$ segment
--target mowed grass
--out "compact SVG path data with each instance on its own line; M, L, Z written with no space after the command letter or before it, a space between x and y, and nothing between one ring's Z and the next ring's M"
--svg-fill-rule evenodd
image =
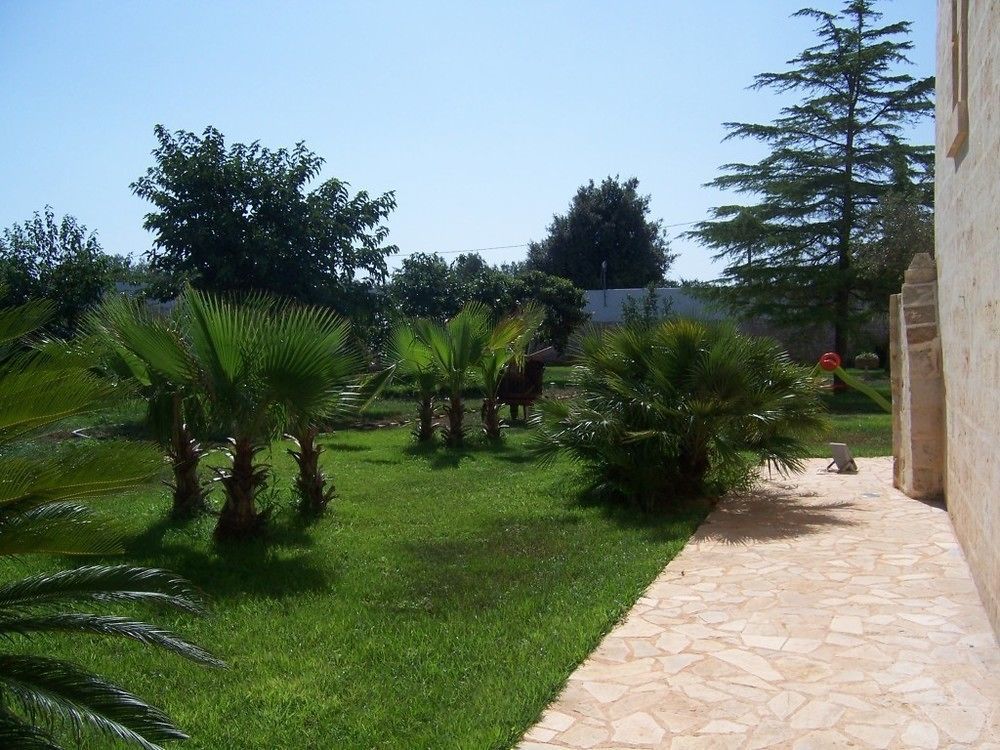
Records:
M211 518L183 526L166 521L167 490L159 484L97 505L123 527L129 541L126 562L172 569L193 580L212 600L212 615L203 619L160 613L155 618L212 650L230 664L224 671L202 669L148 648L100 639L47 637L33 641L32 650L71 659L116 680L166 709L193 738L182 747L218 750L230 748L510 748L564 683L565 679L687 540L705 511L693 508L666 517L638 519L579 502L584 480L575 466L562 461L543 465L527 460L525 429L513 430L500 449L479 446L460 452L414 448L406 428L340 432L325 437L326 463L340 493L325 519L310 527L300 526L289 511L292 465L281 444L273 447L277 483L270 531L265 539L222 549L210 543ZM71 564L60 560L18 561L18 573Z
M830 428L826 436L810 445L812 455L819 457L830 457L829 441L846 443L854 455L860 457L887 456L892 454L892 416L885 412L869 398L856 390L849 389L840 392L824 394L823 398L829 411ZM851 374L861 379L881 393L886 399L892 399L888 375L883 371L864 372L850 369Z

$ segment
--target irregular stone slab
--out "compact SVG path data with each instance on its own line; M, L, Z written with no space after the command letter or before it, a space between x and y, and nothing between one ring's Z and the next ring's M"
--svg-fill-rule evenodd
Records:
M679 555L664 569L626 619L605 638L517 748L521 750L571 750L625 748L743 750L747 748L976 748L1000 750L1000 652L945 511L892 490L892 459L859 459L858 475L826 474L824 461L809 461L806 472L787 481L766 482L754 496L723 500Z

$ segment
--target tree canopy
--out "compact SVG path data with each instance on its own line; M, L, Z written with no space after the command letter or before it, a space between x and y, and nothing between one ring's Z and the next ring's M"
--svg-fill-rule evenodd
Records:
M583 310L585 304L582 291L566 279L537 271L521 270L514 273L488 264L476 253L460 254L450 265L438 254L414 253L406 258L387 286L388 305L392 310L405 317L443 321L454 316L469 303L482 304L497 316L511 314L533 302L543 309L544 315L538 334L542 340L561 349L565 348L570 336L587 318Z
M129 267L128 259L105 254L96 235L70 214L57 219L51 207L46 206L43 212L35 212L31 219L5 229L0 237L0 299L5 306L23 304L30 300L44 298L54 302L53 327L64 332L72 330L86 310L97 302L105 291L112 287L118 273Z
M799 93L802 98L782 109L779 117L769 124L727 123L728 138L749 138L765 144L770 152L756 164L732 163L709 185L749 196L751 202L715 207L712 220L700 223L691 235L718 252L715 258L727 260L722 297L748 316L765 316L782 323L832 323L836 351L846 352L851 330L871 314L854 264L868 213L902 181L926 186L932 178L933 147L905 143L903 127L932 114L934 78L915 79L901 71L911 47L909 22L883 23L871 0L847 0L838 13L807 8L794 15L816 22L817 43L795 56L785 71L757 75L752 88Z
M153 203L153 210L145 216L144 227L155 235L149 257L151 271L167 273L176 287L186 280L199 289L221 292L264 291L310 303L325 303L346 312L387 275L386 256L396 249L387 242L388 230L384 222L396 205L393 192L374 197L362 190L352 196L346 182L332 177L310 190L309 185L319 177L324 160L300 142L291 149L269 150L258 143L226 145L223 134L211 126L200 135L183 131L170 132L160 124L154 129L159 145L153 152L155 163L131 187L135 194Z
M650 219L650 196L638 193L638 180L634 177L623 181L616 177L608 177L598 185L592 180L578 189L566 214L554 216L545 239L529 246L527 268L566 278L582 289L601 288L605 280L608 287L635 288L662 281L676 255L671 254L661 221ZM606 262L606 275L601 269Z

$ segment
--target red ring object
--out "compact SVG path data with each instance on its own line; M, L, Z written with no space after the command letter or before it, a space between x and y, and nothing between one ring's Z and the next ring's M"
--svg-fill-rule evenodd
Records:
M841 357L835 352L827 352L820 357L819 364L822 369L829 372L833 372L841 366L842 362Z

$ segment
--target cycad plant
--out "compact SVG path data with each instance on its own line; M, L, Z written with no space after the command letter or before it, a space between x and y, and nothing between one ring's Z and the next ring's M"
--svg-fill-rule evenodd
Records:
M501 437L498 394L503 375L507 367L513 365L521 368L528 346L544 319L544 311L537 306L528 305L516 314L502 319L488 329L488 340L478 366L483 381L484 393L482 409L482 420L484 433L488 439L496 440Z
M390 359L394 364L398 373L413 382L417 390L418 413L417 425L413 432L414 436L419 443L426 443L433 440L436 427L434 423L434 402L438 387L439 377L429 348L416 336L411 323L400 323L393 329L390 353Z
M172 470L172 517L182 519L191 518L206 510L206 483L201 479L199 468L204 452L195 434L194 423L204 423L198 366L187 342L178 316L154 316L140 300L131 300L121 296L109 296L85 320L85 330L97 343L105 364L114 375L127 381L146 403L147 422L153 433L166 447Z
M720 492L748 479L754 465L765 462L781 471L798 470L807 452L806 441L825 428L818 386L809 369L794 364L772 340L742 335L730 326L674 319L647 327L628 327L587 333L580 341L572 377L581 394L572 400L541 402L543 425L533 445L538 455L569 454L590 468L600 488L649 510L683 496Z
M0 636L9 644L48 632L119 636L162 647L205 665L219 663L204 650L158 627L121 616L80 612L79 603L153 602L190 612L201 612L201 605L190 584L165 571L125 566L96 565L14 579L11 557L34 553L67 554L106 554L120 551L120 541L107 531L81 502L85 498L112 495L147 481L159 471L160 459L156 451L142 445L111 443L77 445L71 451L30 442L36 434L66 418L86 413L108 403L114 394L112 386L81 365L77 357L61 356L57 347L47 346L43 352L28 349L17 341L45 320L51 310L41 303L0 311L0 571ZM73 747L81 747L88 731L148 750L157 750L160 742L186 738L166 714L125 690L70 662L20 652L0 655L0 747L59 750L63 736L71 738Z
M413 332L417 342L427 350L432 364L447 395L448 402L445 408L447 423L444 429L445 442L453 448L463 445L466 435L464 420L464 399L463 392L473 371L479 364L487 350L490 328L490 312L485 306L472 302L444 324L422 318L413 322Z

